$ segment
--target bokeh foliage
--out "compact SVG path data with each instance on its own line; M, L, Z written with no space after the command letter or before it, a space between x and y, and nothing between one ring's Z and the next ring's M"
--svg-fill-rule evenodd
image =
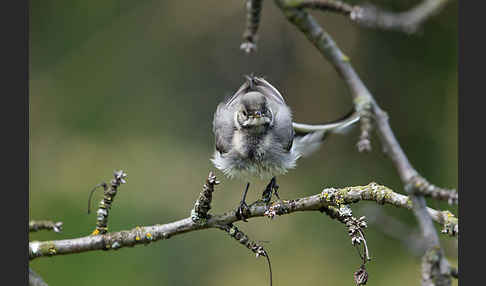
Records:
M30 1L30 146L29 155L30 171L29 210L31 219L50 219L65 222L62 234L41 232L29 235L31 240L61 239L87 235L95 228L95 215L86 215L88 192L95 184L111 179L113 169L124 169L128 174L128 183L121 187L110 216L109 227L113 231L176 220L187 216L212 165L208 162L214 148L210 123L217 103L237 89L243 81L243 75L253 72L262 75L279 88L293 110L296 122L319 123L339 118L351 108L351 98L343 82L317 51L284 17L271 1L264 1L258 52L250 57L239 50L245 19L243 1L61 0ZM417 36L359 28L342 17L328 13L313 13L351 59L358 73L390 117L392 128L412 163L428 180L440 186L456 188L458 183L457 116L457 3L451 3L441 14L429 20ZM259 285L267 283L266 261L255 257L221 231L209 230L183 235L147 246L116 251L87 253L35 260L30 265L51 285ZM352 273L359 267L359 259L342 225L318 213L302 213L274 219L255 219L238 225L253 239L264 241L273 261L275 285L353 285ZM323 187L364 184L375 181L403 192L397 175L375 139L372 153L358 153L355 147L359 134L357 129L344 136L333 136L314 157L300 161L298 168L279 178L281 197L292 198L318 193ZM420 261L400 242L383 234L379 227L371 224L366 234L374 260L368 265L372 285L419 285ZM225 211L239 202L245 183L220 177L222 182L214 193L213 213ZM415 218L410 212L384 207L385 212L416 228ZM404 9L419 1L372 1L394 10ZM453 265L458 263L453 239L442 239ZM251 185L249 200L258 198L266 183L256 180ZM447 208L447 204L429 201L433 208ZM360 206L354 206L355 215L361 215ZM98 193L93 206L102 198Z

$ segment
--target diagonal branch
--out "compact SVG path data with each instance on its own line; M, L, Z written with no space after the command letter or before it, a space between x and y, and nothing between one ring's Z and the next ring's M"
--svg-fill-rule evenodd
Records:
M237 208L220 215L213 215L203 224L193 221L190 217L166 224L140 227L124 231L108 233L101 235L91 235L79 238L38 242L40 241L29 242L29 260L37 258L99 250L115 250L125 247L131 247L142 244L148 244L155 241L168 239L173 236L188 232L212 228L220 229L222 225L229 225L240 220L236 216ZM312 196L290 200L279 201L270 205L277 215L284 215L296 212L309 211L319 211L323 208L331 206L339 207L346 204L356 203L360 201L374 201L380 204L387 204L406 209L412 209L412 204L408 196L399 194L384 186L373 183L363 186L336 188L327 188L320 193ZM448 225L458 226L458 219L449 213L427 208L427 213L436 222L442 225ZM249 206L248 218L264 217L268 209L265 204L258 202Z
M29 267L29 286L48 286L48 284L43 280L41 276L40 276Z
M425 261L423 264L423 269L431 270L427 275L423 275L422 285L450 285L450 273L447 260L444 258L443 251L440 246L439 238L435 230L423 196L416 193L421 191L412 184L412 180L420 175L412 166L396 139L388 122L388 116L378 105L371 94L352 67L349 59L339 48L328 33L326 33L313 17L303 10L294 8L290 3L295 3L295 2L283 0L275 0L275 1L289 21L297 27L334 67L338 73L345 81L351 92L357 112L371 108L377 129L377 131L383 146L398 172L412 203L412 209L418 221L422 231L426 248L435 255L428 256L435 258L434 263L429 260L423 259L429 262L430 267L425 267Z

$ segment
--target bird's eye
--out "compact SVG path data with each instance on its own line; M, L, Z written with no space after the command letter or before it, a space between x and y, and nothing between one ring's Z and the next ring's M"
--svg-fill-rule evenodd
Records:
M244 116L247 116L247 113L244 109L242 112Z

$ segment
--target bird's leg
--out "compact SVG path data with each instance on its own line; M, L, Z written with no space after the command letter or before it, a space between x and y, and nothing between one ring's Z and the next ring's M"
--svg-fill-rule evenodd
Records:
M266 187L262 194L262 201L267 205L269 205L270 202L273 194L280 200L280 198L278 194L278 189L279 187L276 182L276 177L273 177L269 183Z
M246 197L249 187L250 183L247 183L247 185L243 194L242 199L236 213L237 218L242 220L245 222L247 222L246 218L248 217L250 211L248 206L246 203Z

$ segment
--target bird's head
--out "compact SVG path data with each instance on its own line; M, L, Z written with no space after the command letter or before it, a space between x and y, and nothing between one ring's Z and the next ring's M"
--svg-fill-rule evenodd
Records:
M271 109L268 107L267 100L263 94L259 92L255 91L251 91L241 96L240 101L236 106L235 119L235 125L240 128L247 129L263 130L271 124L273 120L273 115Z

